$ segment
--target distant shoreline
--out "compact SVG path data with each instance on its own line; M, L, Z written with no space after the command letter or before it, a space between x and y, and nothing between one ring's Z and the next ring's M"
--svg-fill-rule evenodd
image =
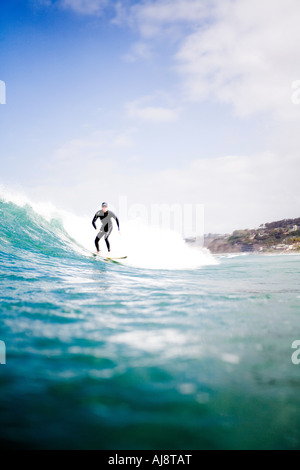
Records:
M223 253L211 253L218 256L267 256L273 255L282 256L289 256L300 255L300 251L293 251L285 252L275 251L269 252L243 252Z
M285 219L280 221L264 224L255 229L236 230L231 234L208 234L204 236L204 247L210 250L214 254L235 254L242 253L265 254L272 254L276 253L281 254L295 254L300 253L300 218L295 219ZM193 237L185 240L190 244L197 246L203 245L203 237Z

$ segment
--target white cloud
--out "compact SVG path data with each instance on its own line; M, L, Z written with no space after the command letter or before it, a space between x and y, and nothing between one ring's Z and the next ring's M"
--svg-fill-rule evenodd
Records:
M126 131L116 135L112 142L112 147L119 148L131 148L135 146L135 142L133 138L133 137L137 132L137 128L133 128Z
M85 158L90 160L94 158L101 157L105 156L105 152L107 147L105 136L96 136L89 139L74 139L65 143L61 147L57 149L54 155L54 158L62 162L72 162L77 163L79 159Z
M139 30L143 37L148 38L152 38L171 29L174 33L174 25L192 24L207 16L208 12L213 9L215 2L214 0L161 0L149 0L133 5L127 9L125 4L118 6L118 13L115 22L120 23L127 23Z
M157 102L159 96L155 97L148 96L150 97L144 97L129 103L126 105L126 109L127 113L130 118L136 118L143 121L162 122L173 122L179 118L180 110L181 109L168 106L154 105L149 103L154 100ZM159 99L160 103L165 99L161 96Z
M124 61L129 63L133 63L140 59L145 60L151 59L153 57L153 53L150 45L144 42L138 42L134 44L133 44L129 52L122 57Z
M98 15L102 13L104 9L108 4L108 0L61 0L60 5L64 8L70 9L76 12L76 13L88 15Z
M121 132L110 130L93 132L85 137L71 140L66 142L53 153L52 157L47 162L45 166L45 181L49 179L57 182L58 186L62 184L67 186L69 191L70 187L78 184L82 181L90 181L93 174L96 174L99 181L103 185L106 180L106 174L110 174L115 171L116 166L120 166L121 160L126 166L126 162L138 157L134 156L131 150L135 145L134 136L137 132L137 128L131 128ZM57 187L58 195L61 191ZM85 190L89 191L88 186ZM67 194L65 199L68 200Z
M120 9L119 23L126 22L139 31L144 43L151 40L153 48L157 41L168 39L176 49L173 56L177 64L177 70L182 80L184 99L193 102L200 102L207 99L231 105L240 116L269 112L282 119L300 119L300 106L292 105L292 83L300 78L298 44L300 40L300 30L299 26L300 8L300 0L202 0L149 0L136 4L127 9Z
M130 128L120 133L114 130L98 131L93 132L90 136L83 138L70 140L65 143L59 148L55 152L53 156L56 162L64 162L67 164L73 163L78 165L83 162L85 166L89 165L106 158L110 159L113 155L114 149L129 148L133 147L135 145L134 136L137 132L137 128Z
M161 107L152 107L150 106L141 108L132 103L126 106L127 108L129 117L136 118L147 121L160 122L167 122L174 121L178 119L178 111Z
M298 76L298 43L300 39L300 31L297 18L300 14L300 3L296 0L250 0L240 0L236 2L229 0L224 0L218 12L216 21L208 27L189 35L181 46L177 54L177 59L180 65L180 71L185 81L185 90L187 98L193 101L200 101L208 97L233 105L236 112L241 115L270 111L281 118L300 118L299 107L292 106L291 99L292 93L291 89L292 83Z

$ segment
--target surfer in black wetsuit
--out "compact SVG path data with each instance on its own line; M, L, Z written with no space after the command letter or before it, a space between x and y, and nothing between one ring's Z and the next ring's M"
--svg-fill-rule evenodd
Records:
M109 253L110 251L110 244L108 239L111 233L113 228L112 220L113 218L116 222L120 232L119 220L113 212L108 210L108 205L104 202L102 205L102 210L98 211L95 215L92 224L97 231L96 222L99 217L102 222L102 225L98 234L95 240L95 244L98 254L100 251L99 242L104 235L105 240L107 247Z

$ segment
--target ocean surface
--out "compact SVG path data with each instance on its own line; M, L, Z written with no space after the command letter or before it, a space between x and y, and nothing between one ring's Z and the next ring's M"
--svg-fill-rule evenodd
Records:
M175 237L169 247L165 239L159 249L168 252L168 257L155 256L155 236L151 244L150 257L146 257L147 246L140 245L136 259L132 250L125 265L117 265L94 258L83 242L86 235L80 231L77 219L43 215L42 211L28 204L2 197L0 201L0 259L1 307L0 338L6 345L6 364L0 365L0 448L41 449L139 449L167 450L224 449L300 449L300 367L292 363L292 343L300 338L300 255L282 256L213 256L191 250ZM122 250L126 244L126 229Z

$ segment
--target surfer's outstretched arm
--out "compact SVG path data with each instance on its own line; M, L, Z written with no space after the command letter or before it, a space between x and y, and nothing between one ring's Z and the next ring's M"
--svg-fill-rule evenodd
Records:
M120 226L118 217L112 212L110 212L112 218L114 218L114 220L115 220L118 227L118 230L120 230Z

